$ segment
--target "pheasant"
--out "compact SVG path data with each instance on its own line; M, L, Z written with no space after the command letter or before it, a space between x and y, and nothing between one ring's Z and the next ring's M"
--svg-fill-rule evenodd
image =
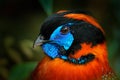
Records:
M108 61L108 54L106 44L105 33L103 29L95 19L85 11L77 10L63 10L65 11L60 11L48 17L43 23L40 30L40 33L34 44L34 47L39 46L41 46L43 50L46 55L39 63L34 71L32 75L32 79L35 80L119 80L116 75L111 68Z

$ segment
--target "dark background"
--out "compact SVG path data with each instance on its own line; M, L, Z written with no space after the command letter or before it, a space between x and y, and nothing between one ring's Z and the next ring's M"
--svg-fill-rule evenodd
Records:
M71 9L82 9L90 11L101 25L102 25L106 33L107 43L109 55L109 58L110 64L119 77L120 75L120 0L0 0L0 80L30 80L29 76L36 65L41 59L44 55L41 50L42 49L38 47L34 49L32 47L34 41L38 35L41 23L43 22L45 18L55 12L60 10Z

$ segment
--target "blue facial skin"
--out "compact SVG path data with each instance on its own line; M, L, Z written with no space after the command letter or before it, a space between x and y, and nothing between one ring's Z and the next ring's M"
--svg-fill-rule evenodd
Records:
M42 48L47 55L52 58L61 57L66 57L61 55L64 54L62 53L68 50L72 44L74 39L74 38L70 31L65 34L61 34L61 29L65 26L71 27L73 24L74 23L69 23L67 24L59 26L57 29L55 29L51 35L49 40L51 41L51 42L46 43L42 45ZM63 49L63 52L62 51Z

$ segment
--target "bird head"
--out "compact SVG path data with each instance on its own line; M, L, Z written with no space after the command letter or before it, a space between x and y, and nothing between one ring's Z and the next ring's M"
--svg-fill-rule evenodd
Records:
M34 47L40 45L47 56L48 56L52 59L59 58L63 60L68 61L72 63L79 64L84 64L89 62L95 59L96 56L99 56L103 54L97 54L94 50L99 48L95 46L98 46L104 44L105 40L104 33L103 29L101 27L94 18L90 16L87 12L83 11L71 11L67 10L69 11L60 11L52 15L45 20L42 25L40 31L40 33L34 44ZM97 50L97 51L101 51L102 49L101 47L101 50Z

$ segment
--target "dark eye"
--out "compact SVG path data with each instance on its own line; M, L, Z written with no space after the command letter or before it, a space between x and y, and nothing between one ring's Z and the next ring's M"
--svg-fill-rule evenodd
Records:
M67 34L70 30L71 29L67 26L63 26L65 27L61 28L61 31L60 29L61 34Z

